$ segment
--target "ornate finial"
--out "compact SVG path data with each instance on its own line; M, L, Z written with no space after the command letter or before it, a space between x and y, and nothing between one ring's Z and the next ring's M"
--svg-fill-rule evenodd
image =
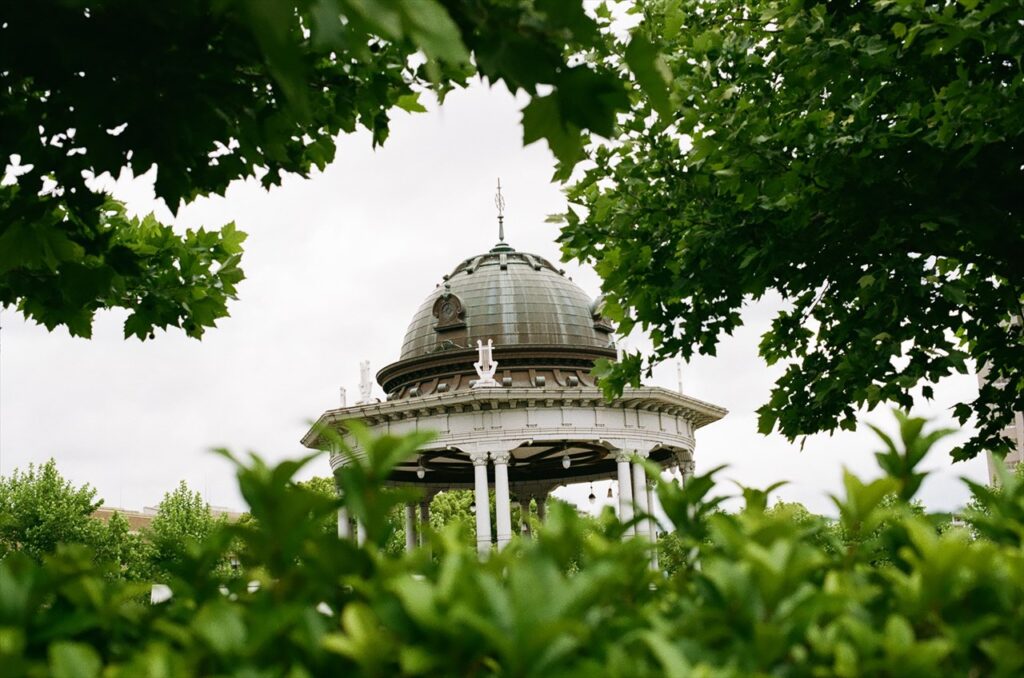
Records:
M501 190L500 178L498 178L497 185L497 191L495 197L495 205L497 209L499 228L499 242L504 243L504 230L503 223L505 203Z
M372 382L370 376L370 365L369 361L360 361L360 383L359 387L360 393L360 399L357 404L361 405L370 404L372 399Z

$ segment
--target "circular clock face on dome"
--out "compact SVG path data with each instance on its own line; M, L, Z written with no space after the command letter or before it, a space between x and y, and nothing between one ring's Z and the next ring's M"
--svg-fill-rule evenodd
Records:
M442 322L446 322L454 320L456 316L456 309L454 304L450 300L446 300L442 304L439 311L439 318Z

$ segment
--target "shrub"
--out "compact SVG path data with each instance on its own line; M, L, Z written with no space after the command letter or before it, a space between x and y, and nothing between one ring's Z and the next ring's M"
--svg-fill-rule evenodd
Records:
M744 509L732 514L718 510L720 499L709 497L715 472L694 478L684 487L661 482L658 497L673 524L677 558L670 577L651 571L645 542L622 539L623 528L607 513L597 521L581 519L572 508L555 502L535 539L518 539L482 564L452 526L429 534L429 548L392 556L383 550L393 528L387 517L393 507L411 498L382 487L390 467L424 441L419 436L361 441L367 455L340 472L344 501L292 481L297 471L317 456L270 466L257 457L236 462L239 483L254 520L219 526L170 564L173 598L156 606L139 602L139 584L105 578L86 549L69 544L38 563L16 552L0 562L0 663L6 675L96 676L199 675L306 676L333 675L716 675L1014 675L1024 668L1020 639L1024 630L1024 519L1024 483L1005 483L995 494L975 487L978 504L1000 518L998 528L979 527L977 538L964 528L937 529L936 520L909 505L921 475L905 450L928 450L922 420L901 418L901 439L878 457L887 475L867 483L847 473L837 522L848 539L837 549L818 520L793 520L792 511L768 509L766 492L746 488ZM342 503L368 527L363 548L325 533L321 525ZM242 576L232 577L213 567L239 542Z

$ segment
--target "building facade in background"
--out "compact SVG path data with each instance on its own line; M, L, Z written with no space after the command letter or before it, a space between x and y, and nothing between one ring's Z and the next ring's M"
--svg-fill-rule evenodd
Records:
M1012 443L1010 451L1003 460L1008 469L1012 470L1024 461L1024 413L1018 412L1009 426L1002 431L1002 435L1010 439ZM990 451L987 455L987 464L990 483L994 483L996 479L993 455ZM989 371L985 365L978 372L979 386L987 382Z

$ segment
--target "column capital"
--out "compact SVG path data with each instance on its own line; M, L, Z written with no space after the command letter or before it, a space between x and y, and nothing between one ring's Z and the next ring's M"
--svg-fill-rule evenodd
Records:
M650 454L650 450L644 449L624 449L616 451L615 461L620 462L626 461L633 462L635 457L639 457L641 459L647 459Z
M469 452L469 456L474 466L486 466L488 462L488 452L479 451Z
M501 451L499 452L491 452L490 455L491 458L495 464L508 464L511 457L510 452L506 451Z

